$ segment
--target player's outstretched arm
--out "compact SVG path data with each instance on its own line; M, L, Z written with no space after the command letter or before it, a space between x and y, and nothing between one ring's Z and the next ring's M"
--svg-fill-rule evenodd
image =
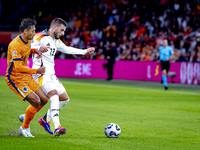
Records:
M68 46L67 46L60 40L58 47L57 45L57 50L64 53L69 54L75 54L79 55L92 54L94 52L95 48L93 47L87 48L89 49L83 49L85 50L76 48Z

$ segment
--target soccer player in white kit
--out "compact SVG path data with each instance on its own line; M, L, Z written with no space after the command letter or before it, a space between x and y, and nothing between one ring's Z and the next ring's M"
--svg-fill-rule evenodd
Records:
M37 81L38 81L47 96L50 100L50 107L45 116L39 119L38 121L44 128L48 133L53 134L58 137L61 134L65 134L67 130L60 125L59 116L59 110L61 110L69 101L70 100L68 95L63 85L59 81L55 74L54 65L54 57L56 53L57 50L68 54L79 54L83 55L87 54L91 54L96 50L92 47L91 47L85 50L75 48L67 46L60 40L60 37L64 35L65 30L67 26L67 24L64 20L60 18L56 18L51 22L49 31L45 30L40 33L38 33L34 36L32 46L37 47L44 46L48 46L50 47L47 52L43 53L41 58L38 59L36 54L35 53L32 57L33 63L33 67L31 68L36 68L36 69L42 66L46 67L46 70L44 74L37 76L39 75L34 75L33 78ZM55 128L54 134L51 130L49 123L51 118L52 118Z

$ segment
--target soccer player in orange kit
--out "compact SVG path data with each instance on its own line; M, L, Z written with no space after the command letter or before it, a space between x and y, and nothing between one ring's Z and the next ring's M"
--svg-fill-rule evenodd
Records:
M27 65L27 61L31 53L37 53L40 57L42 56L42 52L46 52L48 47L42 47L38 49L36 48L38 47L32 48L31 47L31 41L33 37L35 34L35 28L36 22L33 20L29 18L25 19L23 19L20 25L21 34L11 41L8 47L7 56L7 69L5 77L6 82L9 88L23 100L27 100L30 104L27 108L25 112L25 117L24 121L22 125L19 129L19 131L23 136L28 137L35 137L31 134L30 129L30 122L38 111L47 103L48 99L42 89L38 84L32 77L30 74L37 74L37 73L41 74L45 72L45 67L41 67L37 69L33 69L26 67Z

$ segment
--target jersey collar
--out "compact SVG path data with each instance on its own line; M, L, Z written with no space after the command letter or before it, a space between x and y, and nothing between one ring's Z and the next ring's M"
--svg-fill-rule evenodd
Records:
M22 41L23 43L28 44L28 42L26 42L22 39L21 34L19 37Z

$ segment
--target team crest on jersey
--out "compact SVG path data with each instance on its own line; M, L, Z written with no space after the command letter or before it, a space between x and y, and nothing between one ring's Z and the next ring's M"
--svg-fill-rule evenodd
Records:
M22 91L23 90L25 92L29 91L28 90L28 88L27 87L23 87Z
M17 56L17 51L13 51L13 56Z

